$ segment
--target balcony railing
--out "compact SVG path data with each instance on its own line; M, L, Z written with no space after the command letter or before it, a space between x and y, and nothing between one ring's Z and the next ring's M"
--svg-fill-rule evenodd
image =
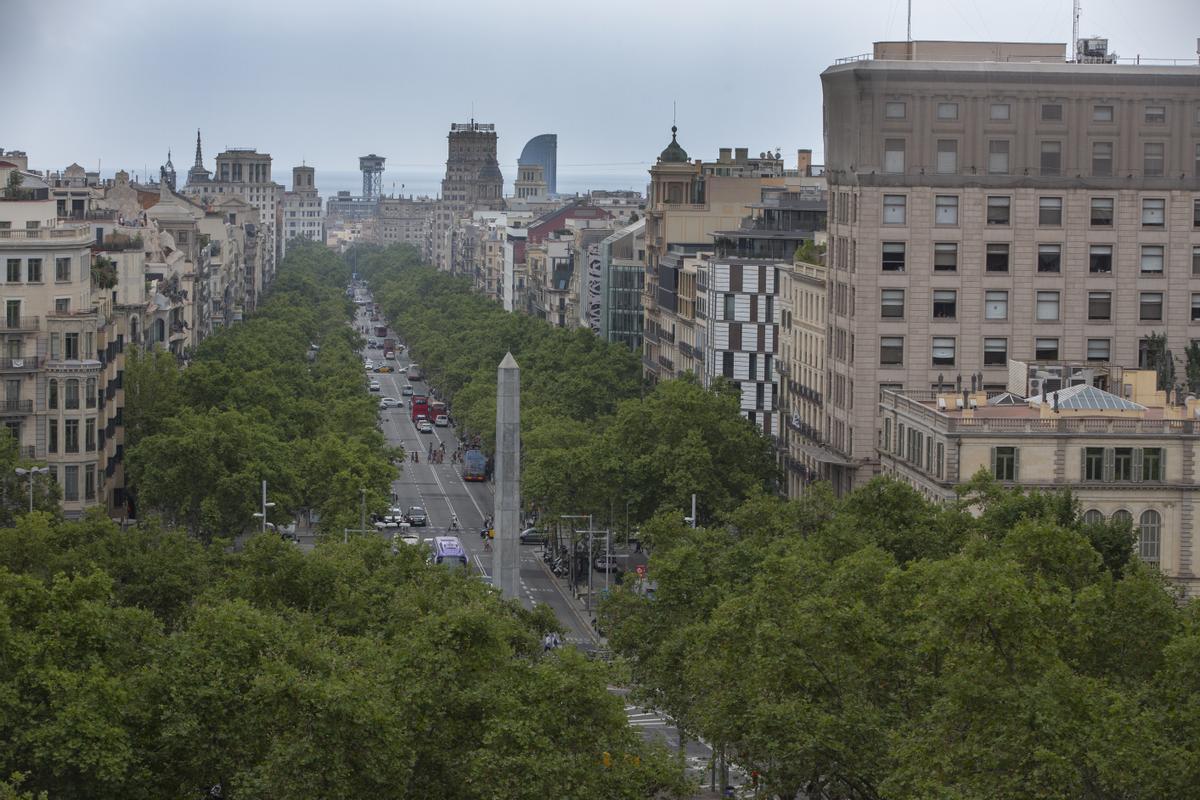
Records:
M0 403L0 414L25 414L32 413L33 407L33 400L2 400Z
M40 318L36 316L28 317L4 317L0 318L0 330L19 331L32 331L39 330Z
M42 364L42 358L38 356L27 356L18 358L8 357L0 357L0 371L33 371L39 369Z
M40 241L78 239L91 242L94 238L89 227L78 226L80 227L49 227L33 229L0 229L0 240L6 239L15 240Z

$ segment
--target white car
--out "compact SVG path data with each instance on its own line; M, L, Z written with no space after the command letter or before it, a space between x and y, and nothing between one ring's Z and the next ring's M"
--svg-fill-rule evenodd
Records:
M376 365L373 360L368 359L364 361L364 365L365 369L369 371L374 369Z
M381 385L378 381L372 380L369 384L369 392L377 393L381 391Z
M416 428L419 433L433 433L433 425L426 419L419 419L416 423Z
M434 425L441 427L447 427L449 424L447 415L438 415L434 420Z
M380 408L395 408L399 407L403 404L399 398L391 397L382 397L380 403Z

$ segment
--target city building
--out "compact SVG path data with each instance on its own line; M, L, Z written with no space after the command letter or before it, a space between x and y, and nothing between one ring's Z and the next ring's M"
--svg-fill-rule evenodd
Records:
M839 467L821 447L824 441L825 418L824 405L826 366L827 287L828 269L815 258L811 262L798 259L780 269L780 299L782 310L779 332L780 346L777 364L783 447L780 460L784 478L784 488L789 499L799 497L807 486L815 480L826 480L835 486L844 481L836 472Z
M539 164L519 164L518 169L518 176L514 186L514 197L518 199L541 198L547 197L549 193L548 186L544 176L544 167Z
M283 187L271 179L271 155L257 152L255 148L230 148L216 156L216 172L210 175L203 167L198 133L196 158L197 162L189 173L189 181L182 191L184 196L196 199L204 206L222 196L232 194L239 196L258 210L263 244L263 272L247 290L251 308L257 304L257 299L269 286L274 277L280 249L280 230L277 224L282 209ZM192 184L193 173L198 180Z
M827 445L860 485L880 468L875 439L879 391L919 392L966 375L981 374L985 391L1005 388L1008 362L1064 359L1099 364L1146 364L1150 335L1165 334L1176 351L1200 335L1200 268L1200 66L1066 62L1062 43L877 42L871 57L838 63L823 71L827 178L829 185L829 387L845 381L846 393L827 397Z
M497 136L493 124L478 123L473 120L468 123L452 123L448 137L448 155L440 200L433 209L429 237L427 241L426 256L434 266L443 271L454 271L454 259L456 251L455 228L461 219L469 219L473 211L479 209L497 209L503 207L503 177L497 162Z
M645 270L644 266L646 254L645 230L646 222L643 218L612 233L599 243L600 303L598 336L610 342L621 342L635 352L641 351L643 316L642 296Z
M944 388L884 389L875 406L876 453L883 473L909 484L931 500L954 500L956 487L984 470L1004 485L1046 490L1069 489L1080 501L1084 520L1125 519L1138 536L1136 553L1143 561L1153 564L1192 595L1200 594L1192 538L1200 481L1196 469L1200 437L1200 403L1193 395L1170 402L1165 392L1156 389L1156 372L1086 364L1067 365L1060 388L1033 393L1029 376L1035 365L1013 362L1011 391L990 391L947 384Z
M324 243L324 215L322 209L322 200L315 185L315 169L307 166L293 167L292 190L283 193L283 230L282 255L286 256L289 239L301 238Z
M683 373L672 353L681 326L690 327L692 320L679 317L679 291L694 292L692 278L681 274L685 256L712 250L714 232L739 227L749 207L760 200L763 186L784 186L782 161L769 153L752 160L746 148L722 148L715 162L692 161L677 140L674 126L671 141L650 169L650 191L645 210L646 253L644 290L643 363L646 376L652 381L677 377ZM692 312L694 294L681 307ZM685 355L684 360L691 363L694 357Z
M532 138L526 143L518 160L518 172L520 180L524 180L525 168L533 168L532 172L540 171L539 181L544 184L546 190L542 193L552 195L557 193L556 175L557 167L557 134L542 134ZM519 188L513 193L518 197L530 195L522 195Z
M397 197L383 196L378 201L375 239L380 245L409 244L423 251L428 234L428 225L435 203L433 199L426 197Z

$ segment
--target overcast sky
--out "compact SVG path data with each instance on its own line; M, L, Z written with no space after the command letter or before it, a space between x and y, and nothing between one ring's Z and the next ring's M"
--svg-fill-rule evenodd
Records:
M820 72L837 58L870 51L872 41L905 37L906 0L509 0L325 0L0 0L4 31L0 67L7 89L0 119L0 147L26 150L33 168L60 168L70 163L155 171L170 147L180 174L192 164L196 128L203 129L207 167L224 146L252 146L273 155L276 179L285 182L301 159L321 170L356 170L357 156L372 152L388 157L388 169L436 169L445 163L448 124L471 118L498 125L501 165L509 182L523 142L545 131L559 134L559 172L640 172L668 142L675 100L681 143L693 157L715 158L717 147L781 148L790 164L798 147L809 147L822 159ZM1071 32L1071 0L913 0L913 38L1067 42ZM1200 28L1200 0L1084 0L1080 34L1105 36L1121 56L1194 59Z

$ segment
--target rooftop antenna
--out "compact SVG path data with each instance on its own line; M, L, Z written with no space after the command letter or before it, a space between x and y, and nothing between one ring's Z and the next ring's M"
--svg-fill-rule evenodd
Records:
M1079 23L1081 12L1081 0L1073 0L1072 29L1072 37L1071 46L1074 50L1074 57L1070 60L1074 62L1079 62Z

